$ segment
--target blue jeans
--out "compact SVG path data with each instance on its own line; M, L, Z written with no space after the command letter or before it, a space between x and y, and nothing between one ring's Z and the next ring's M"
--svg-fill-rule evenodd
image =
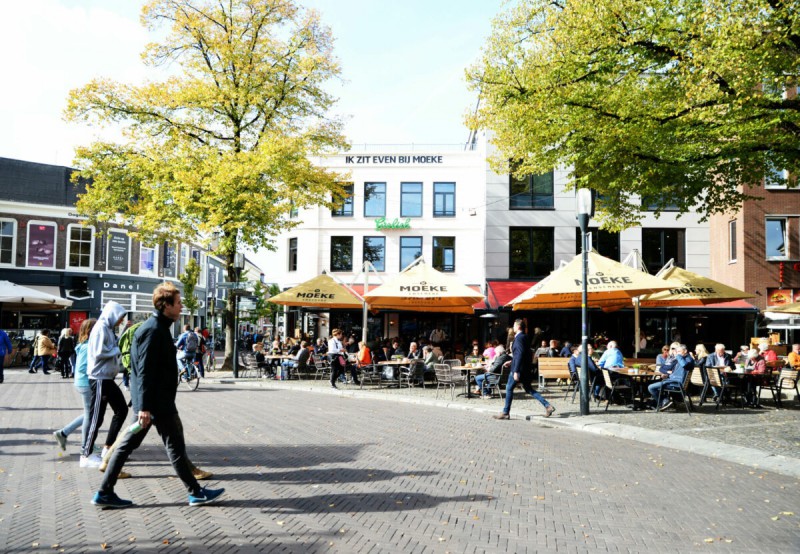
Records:
M512 373L509 377L506 390L505 404L503 410L503 414L509 414L513 398L513 394L514 390L518 384L522 385L523 389L547 409L550 405L545 398L537 391L533 389L530 381L531 377L521 381L515 381Z
M675 380L666 379L659 382L654 383L648 386L648 391L653 398L654 402L658 402L659 391L664 387L670 385L670 389L667 390L676 391L682 386L682 382ZM668 393L666 396L662 393L662 402L669 398Z
M61 429L62 435L67 436L73 432L79 427L81 427L81 445L84 442L89 420L88 415L91 408L93 397L90 387L76 387L83 400L84 412L78 416L71 422Z

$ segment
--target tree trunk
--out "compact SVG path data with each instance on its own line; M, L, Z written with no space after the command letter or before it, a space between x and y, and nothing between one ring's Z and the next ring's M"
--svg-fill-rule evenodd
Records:
M235 291L231 289L228 298L225 314L225 324L226 328L225 333L225 352L222 367L222 371L233 371L234 347L236 339L235 318L238 298ZM226 274L229 282L236 282L238 277L234 265L235 248L228 251L226 258Z

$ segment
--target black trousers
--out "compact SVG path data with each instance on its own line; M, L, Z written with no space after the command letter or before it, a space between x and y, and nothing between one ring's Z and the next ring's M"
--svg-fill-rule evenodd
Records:
M128 411L128 405L121 391L113 379L105 379L99 380L89 379L90 386L93 396L93 401L90 407L89 416L89 424L82 450L82 455L87 456L91 455L99 430L103 423L106 407L109 403L114 413L110 426L107 439L105 444L110 446L115 442L119 432L125 421Z
M151 420L165 447L169 459L176 473L186 487L189 494L198 494L201 488L191 471L192 467L187 455L183 427L178 413L153 415ZM113 492L120 472L131 453L140 446L151 427L148 427L135 434L131 433L126 429L123 438L112 455L103 477L100 490L103 494Z
M332 356L331 365L331 379L330 381L331 385L335 385L336 382L339 377L344 374L345 368L342 356Z

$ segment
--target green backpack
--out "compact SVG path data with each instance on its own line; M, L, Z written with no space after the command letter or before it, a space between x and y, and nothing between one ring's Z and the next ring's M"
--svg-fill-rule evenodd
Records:
M118 344L121 352L121 362L126 371L130 371L131 365L131 349L135 331L144 322L139 322L127 328L120 337Z

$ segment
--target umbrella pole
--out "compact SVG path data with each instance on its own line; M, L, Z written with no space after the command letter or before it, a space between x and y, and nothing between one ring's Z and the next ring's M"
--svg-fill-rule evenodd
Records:
M635 345L634 349L635 353L634 357L637 358L639 357L640 331L640 310L639 297L634 298L635 334Z
M367 341L368 310L366 301L364 301L362 308L362 341L365 345ZM363 270L365 275L364 288L364 294L367 294L369 291L369 262L364 262Z

